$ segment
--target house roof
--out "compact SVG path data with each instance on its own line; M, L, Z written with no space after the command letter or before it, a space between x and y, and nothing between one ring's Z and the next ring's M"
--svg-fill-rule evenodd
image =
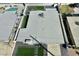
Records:
M68 21L71 32L75 43L78 48L79 46L79 17L77 16L69 16L68 18L67 16L67 21Z
M30 35L34 36L37 40L43 43L52 43L63 44L64 42L62 31L59 19L58 12L57 13L56 9L52 8L53 9L46 9L46 11L31 11L29 17L27 27L26 29L21 29L18 37L18 41L24 41L24 36L26 38L30 38L29 35ZM38 15L40 14L44 14L42 16Z

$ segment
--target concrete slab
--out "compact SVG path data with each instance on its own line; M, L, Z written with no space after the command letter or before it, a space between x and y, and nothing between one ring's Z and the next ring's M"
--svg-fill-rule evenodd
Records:
M48 51L49 51L56 56L61 56L60 44L59 46L59 44L48 44L48 48L47 46ZM48 56L52 56L49 54L48 52Z

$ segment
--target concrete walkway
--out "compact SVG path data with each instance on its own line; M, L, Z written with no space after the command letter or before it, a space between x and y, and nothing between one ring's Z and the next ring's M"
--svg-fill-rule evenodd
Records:
M15 43L14 42L10 44L12 45L8 45L8 43L6 42L0 42L0 57L1 55L4 56L11 56L13 51L13 49L15 45Z
M71 56L78 56L78 54L77 54L75 49L71 48L68 48L68 55Z

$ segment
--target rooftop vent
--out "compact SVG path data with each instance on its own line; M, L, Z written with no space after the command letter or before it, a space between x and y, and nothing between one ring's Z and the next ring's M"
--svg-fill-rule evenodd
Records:
M42 13L38 14L40 17L44 17L44 15L45 14Z
M27 41L30 41L30 39L25 39L25 43Z
M77 21L74 23L77 25L79 25L79 22Z

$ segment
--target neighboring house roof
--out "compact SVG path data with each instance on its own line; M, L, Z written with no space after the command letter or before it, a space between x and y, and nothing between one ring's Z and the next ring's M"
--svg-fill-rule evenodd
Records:
M0 14L0 40L7 41L8 41L9 36L11 32L15 22L17 18L17 16L15 14L7 12L6 12L2 14Z
M74 10L74 14L79 14L79 8L77 7L75 7Z
M79 17L77 16L69 16L71 17L67 17L67 21L68 21L71 32L75 43L78 48L79 46Z

